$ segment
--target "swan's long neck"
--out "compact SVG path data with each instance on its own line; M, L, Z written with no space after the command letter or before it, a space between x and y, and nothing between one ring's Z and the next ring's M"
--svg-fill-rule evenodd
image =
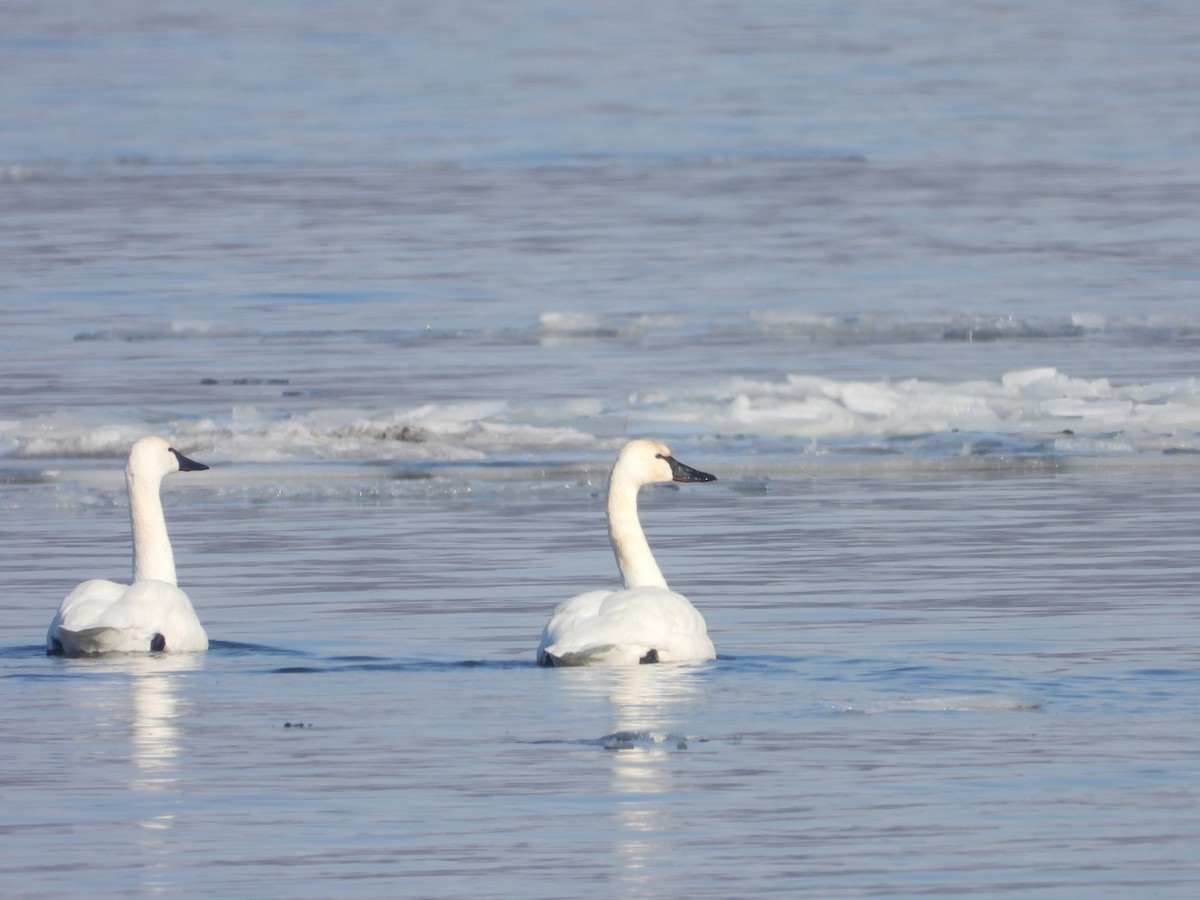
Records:
M176 573L159 492L159 479L138 478L127 471L126 478L130 505L133 545L134 581L154 579L176 584Z
M610 483L607 504L607 513L610 539L626 588L653 586L668 588L664 577L652 554L637 515L637 497L639 486L619 477L618 473L614 472Z

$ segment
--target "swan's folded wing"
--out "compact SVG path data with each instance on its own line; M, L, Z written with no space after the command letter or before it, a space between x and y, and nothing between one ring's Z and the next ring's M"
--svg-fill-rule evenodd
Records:
M48 631L47 640L48 648L58 647L60 652L70 655L117 652L148 651L153 632L147 629L137 613L137 605L131 606L127 601L132 587L99 578L81 584L65 598Z
M195 652L207 649L208 639L187 594L176 585L153 579L147 579L133 583L112 610L111 617L102 624L124 627L148 641L156 634L163 635L166 650L177 652Z
M701 614L686 597L672 590L653 586L647 586L615 592L602 606L600 614L617 629L620 640L641 656L653 649L659 662L695 661L715 658L715 650L708 636L706 622Z
M659 643L673 636L688 635L705 635L707 630L704 618L685 596L669 589L652 586L647 586L613 592L600 607L597 615L625 633L644 635L647 642Z
M547 656L551 657L554 665L572 666L598 664L617 644L608 625L600 615L600 609L613 592L604 590L596 590L572 597L557 607L543 631L537 654L539 663L548 664Z
M129 586L102 579L93 579L80 584L61 602L55 622L69 629L79 630L98 624L98 620L120 600Z

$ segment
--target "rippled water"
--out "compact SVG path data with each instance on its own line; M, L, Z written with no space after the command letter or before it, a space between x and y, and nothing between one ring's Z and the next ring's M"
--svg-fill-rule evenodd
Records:
M5 879L36 895L89 884L103 892L220 890L321 896L336 892L481 895L810 893L1185 893L1196 877L1197 779L1194 492L1191 475L1166 472L1129 480L1088 471L1053 475L786 478L649 492L643 514L667 575L705 611L721 657L712 664L621 672L538 670L531 654L548 609L573 590L613 580L596 488L573 483L546 497L511 488L464 497L423 493L356 503L312 497L273 504L227 503L196 488L174 492L170 512L181 573L216 643L200 659L64 660L41 657L38 629L2 655L7 694ZM118 531L119 508L43 508L36 530L4 550L7 591L39 599L15 605L47 613L55 586L91 558L118 556L118 540L97 547L93 535Z
M526 0L515 5L237 4L7 4L0 15L0 613L2 894L16 896L228 893L291 896L1190 896L1200 875L1195 516L1200 455L1197 20L1185 3L1078 8L1075 4L607 4L583 11ZM607 465L628 434L657 435L718 482L643 491L642 516L665 576L705 614L719 655L712 663L621 672L537 669L532 653L550 610L569 595L616 581L602 516ZM133 438L164 432L211 470L167 479L163 494L180 577L214 643L198 658L47 659L41 641L56 604L82 578L125 575L130 545L120 462Z

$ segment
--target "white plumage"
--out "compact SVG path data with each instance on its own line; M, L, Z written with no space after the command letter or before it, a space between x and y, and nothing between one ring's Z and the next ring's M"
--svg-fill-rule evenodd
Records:
M130 506L134 562L133 584L125 585L102 579L84 581L63 600L47 632L47 652L54 654L74 655L109 652L198 652L208 648L208 639L185 592L177 586L174 562L159 494L162 477L176 471L200 471L209 468L178 453L164 438L153 436L140 439L132 447L126 468L126 480Z
M680 464L663 444L646 440L633 440L621 450L610 477L607 506L610 539L624 582L624 589L590 591L567 600L555 610L543 632L537 652L538 664L549 666L592 665L635 665L639 663L697 661L716 657L703 617L685 596L670 590L651 552L637 516L637 494L642 486L660 482L714 482L715 477Z

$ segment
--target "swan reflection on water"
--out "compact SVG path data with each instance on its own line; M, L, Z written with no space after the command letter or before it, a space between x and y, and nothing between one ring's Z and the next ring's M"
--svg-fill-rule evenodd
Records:
M174 793L179 776L179 759L182 752L179 723L183 716L176 681L180 674L203 665L203 656L159 654L113 654L64 660L64 666L89 668L85 691L74 693L77 704L94 710L96 723L118 733L123 729L128 736L128 789L138 793ZM143 828L159 830L171 827L174 816L160 808L150 815L139 817L138 824Z
M131 788L155 792L166 790L178 779L178 760L181 750L179 742L179 702L172 677L177 671L195 667L196 661L175 656L163 656L154 658L143 657L134 662L131 684L133 716L131 726L134 763L141 777L131 782Z
M614 669L577 669L573 673L581 677L569 679L573 688L594 697L602 692L611 706L611 730L602 740L610 767L610 795L614 801L611 814L615 826L612 847L620 878L630 889L666 883L671 874L661 869L661 860L673 858L679 824L686 819L679 808L681 788L677 783L680 765L686 765L696 736L688 736L685 725L700 698L706 665L661 664Z
M699 693L700 679L705 667L686 664L660 664L655 666L638 666L613 671L607 694L612 707L612 721L615 731L648 732L661 735L674 730L674 726L686 716L687 709Z
M115 805L110 811L115 821L132 827L124 862L137 871L138 890L143 893L177 892L181 889L179 859L186 851L181 832L175 828L184 790L180 775L187 751L180 723L186 719L188 700L180 695L180 679L205 664L203 654L152 654L111 654L62 660L66 668L87 667L84 677L71 678L73 703L93 722L93 731L102 741L97 750L125 763L111 768L126 790L112 793Z

